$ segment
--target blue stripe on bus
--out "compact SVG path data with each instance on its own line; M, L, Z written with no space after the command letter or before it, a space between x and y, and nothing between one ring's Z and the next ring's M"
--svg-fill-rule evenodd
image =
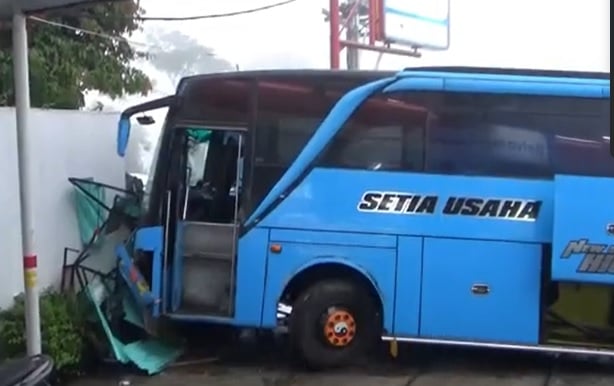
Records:
M391 92L411 90L422 90L456 92L472 92L508 94L562 96L588 98L602 98L609 95L609 82L596 81L570 82L556 82L546 81L542 78L538 78L534 81L521 81L505 79L504 80L481 77L449 78L444 76L432 77L417 73L415 77L403 77L393 84L386 88L386 92Z
M503 82L527 82L550 83L559 83L582 84L609 86L611 81L607 79L591 79L583 78L561 77L536 76L522 75L490 74L468 73L441 72L433 71L412 71L410 69L401 71L396 76L400 78L411 77L424 77L422 78L432 77L440 79L454 79L477 80L491 80Z

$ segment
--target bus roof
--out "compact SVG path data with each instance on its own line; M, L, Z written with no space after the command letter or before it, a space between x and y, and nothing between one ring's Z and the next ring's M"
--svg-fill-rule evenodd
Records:
M427 66L405 68L401 73L388 71L373 71L363 70L353 71L343 70L315 69L303 70L305 69L240 71L196 75L183 78L179 83L177 90L177 95L192 95L196 91L205 87L212 80L274 81L296 79L309 83L312 78L315 85L328 81L358 85L386 77L401 76L406 76L412 73L427 73L431 75L439 74L443 76L462 77L466 76L470 78L487 76L492 80L498 80L499 77L520 80L524 77L531 78L549 78L568 79L574 82L592 81L609 86L609 73L593 72L501 68L471 67L451 66Z
M203 86L209 81L213 79L221 80L225 79L232 80L248 80L265 81L272 80L298 78L305 80L312 78L319 81L324 80L347 81L359 84L386 77L394 76L396 72L386 71L374 71L360 70L356 71L336 70L257 70L255 71L241 71L217 73L206 74L191 76L184 78L180 81L177 90L177 94L189 93L191 89Z

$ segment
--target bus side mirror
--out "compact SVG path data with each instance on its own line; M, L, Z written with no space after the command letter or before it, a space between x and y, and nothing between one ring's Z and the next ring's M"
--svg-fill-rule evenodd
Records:
M125 117L121 117L118 123L117 139L116 141L117 149L117 153L120 157L124 157L126 152L127 147L130 134L130 119Z
M150 125L155 123L155 121L153 117L147 115L143 115L136 118L139 124L144 125Z

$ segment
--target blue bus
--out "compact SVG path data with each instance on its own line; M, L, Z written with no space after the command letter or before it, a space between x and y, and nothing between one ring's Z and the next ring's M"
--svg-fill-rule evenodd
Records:
M481 68L433 67L407 69L400 72L279 71L239 72L183 78L174 95L129 108L120 116L117 153L125 154L132 115L142 123L152 123L149 111L168 108L143 201L143 217L130 242L116 249L126 279L150 317L286 331L295 350L313 368L339 367L366 353L378 341L464 345L564 353L589 353L614 356L614 213L608 201L614 196L614 160L610 155L610 74Z

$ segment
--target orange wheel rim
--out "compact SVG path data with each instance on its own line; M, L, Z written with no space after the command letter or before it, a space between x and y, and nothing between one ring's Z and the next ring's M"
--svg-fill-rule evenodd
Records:
M342 347L347 345L354 339L356 332L356 323L354 317L349 312L340 310L329 313L324 326L324 335L329 344L338 347Z

